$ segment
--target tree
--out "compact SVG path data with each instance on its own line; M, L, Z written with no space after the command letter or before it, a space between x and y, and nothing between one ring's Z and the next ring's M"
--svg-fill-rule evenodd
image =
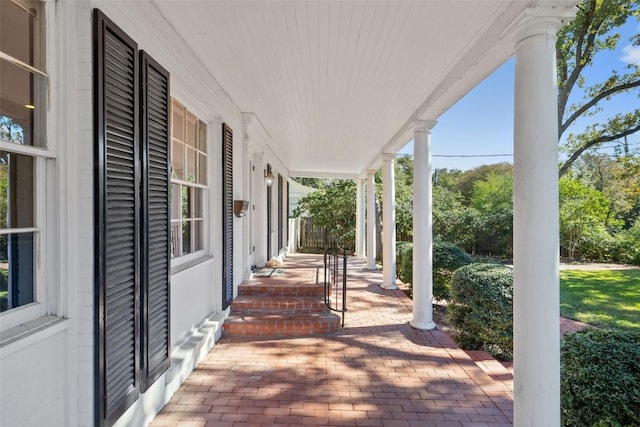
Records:
M594 240L606 240L609 235L607 227L617 225L611 220L609 202L602 193L594 188L589 187L577 180L564 177L559 182L560 211L560 245L566 250L569 257L574 258L580 248L588 246L591 250Z
M307 195L300 199L297 207L292 214L297 217L306 211L313 219L313 225L321 227L328 227L331 234L336 239L341 247L350 249L355 247L356 201L356 183L351 180L328 180L318 190Z
M504 255L511 255L513 247L513 180L511 171L499 173L491 172L485 179L474 182L474 190L471 197L471 207L476 209L479 213L479 222L476 233L476 240L478 244L483 243L484 249L492 253L498 253Z
M599 53L615 50L621 38L618 30L631 16L640 16L640 0L583 0L579 3L576 17L558 33L556 48L558 83L558 140L573 126L579 126L580 119L591 117L604 110L604 104L613 98L632 93L639 93L640 83L640 64L629 63L624 70L613 69L610 76L604 81L590 82L587 77L589 69ZM567 135L563 148L568 154L567 160L561 165L559 173L561 178L582 153L603 143L617 140L640 130L640 107L630 112L608 113L608 117ZM635 34L631 39L632 44L636 46L640 45L640 34Z

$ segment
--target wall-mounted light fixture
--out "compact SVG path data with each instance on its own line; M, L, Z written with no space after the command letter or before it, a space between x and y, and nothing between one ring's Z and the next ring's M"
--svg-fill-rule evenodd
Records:
M238 217L242 217L247 212L249 205L249 201L243 200L234 200L234 214Z
M270 165L267 165L267 171L266 169L264 173L265 181L266 185L270 187L273 183L275 178L271 170L271 169Z

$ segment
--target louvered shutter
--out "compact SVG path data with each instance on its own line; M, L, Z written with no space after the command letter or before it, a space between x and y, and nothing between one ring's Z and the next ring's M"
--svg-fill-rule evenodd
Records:
M284 193L284 184L282 175L278 173L278 252L284 247L283 242L284 229L283 224L283 219L284 211L283 213Z
M99 333L98 358L99 414L98 424L112 424L138 397L139 347L139 222L138 137L138 55L136 43L96 9L94 15L94 76L96 103L95 125L96 143L95 151L96 179L95 191L96 209L96 244L97 318Z
M222 128L223 134L223 163L222 167L223 179L223 211L222 215L223 221L223 256L222 260L223 282L222 309L226 309L230 305L233 300L233 144L233 131L224 123Z
M141 285L142 331L142 376L144 389L148 388L170 365L169 307L170 247L170 208L169 187L170 183L169 168L169 73L144 52L140 53L141 74L141 84L142 180L142 216L143 220L142 241L142 258L143 264Z
M289 243L289 221L288 223L289 217L290 195L290 191L289 182L287 179L286 184L286 194L285 192L286 200L285 207L286 211L285 218L286 218L285 225L285 239L284 237L287 247Z
M273 195L272 186L268 186L267 189L266 201L267 225L267 260L270 260L272 257L272 201ZM267 163L267 171L271 173L271 165Z

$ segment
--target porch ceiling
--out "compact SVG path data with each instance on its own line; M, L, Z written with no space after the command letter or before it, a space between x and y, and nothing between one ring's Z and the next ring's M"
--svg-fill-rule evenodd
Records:
M242 111L255 113L272 139L268 143L294 176L357 176L376 165L383 152L395 153L410 140L409 125L416 118L435 119L512 54L513 46L508 29L527 6L540 7L551 2L544 0L370 1L185 1L155 0L157 8L184 39Z

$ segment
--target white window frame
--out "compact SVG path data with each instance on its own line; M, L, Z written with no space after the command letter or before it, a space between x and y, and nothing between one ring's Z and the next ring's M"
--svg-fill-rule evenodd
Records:
M45 147L27 146L0 140L0 150L32 157L34 162L34 225L27 230L34 233L34 293L33 302L0 313L0 332L4 333L13 328L55 312L54 305L56 276L55 271L47 271L47 267L54 265L55 257L52 235L56 221L54 196L56 191L55 177L56 159L53 121L50 100L54 84L47 70L55 69L54 40L51 23L55 14L55 3L50 1L28 0L15 0L13 1L24 8L36 7L40 15L35 24L36 42L44 42L44 52L40 53L45 63L43 67L36 68L12 59L9 55L2 53L2 61L7 61L45 80L44 89L34 96L43 98L39 106L44 109L42 114L35 122L35 126L40 128L39 133L44 142ZM3 229L4 234L14 234L17 229ZM0 345L3 341L0 336Z
M181 186L186 186L202 190L202 217L192 218L201 221L201 229L202 249L182 255L179 255L171 258L171 272L175 273L198 263L203 260L210 258L209 252L210 244L208 237L208 223L210 215L209 205L211 180L210 159L212 155L209 143L211 139L211 124L204 120L195 112L189 108L175 97L171 96L171 132L170 156L172 172L170 181L171 189L171 216L170 220L171 226L171 234L173 234L173 225L176 223L182 223L183 219L177 220L173 218L174 200L173 189L173 185L177 184ZM201 184L189 182L185 180L173 177L174 140L173 131L174 119L173 110L174 102L185 108L185 122L187 114L191 114L206 127L205 148L206 146L205 159L207 184ZM182 212L180 206L178 211ZM173 239L170 235L171 243Z

